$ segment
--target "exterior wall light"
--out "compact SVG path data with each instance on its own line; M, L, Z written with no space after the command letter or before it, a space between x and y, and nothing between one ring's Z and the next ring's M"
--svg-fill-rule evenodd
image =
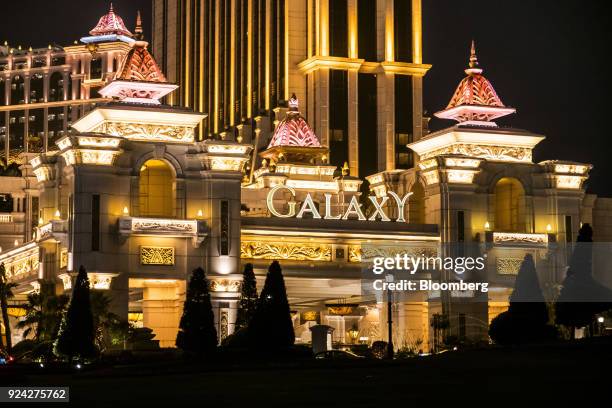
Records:
M546 230L547 232L551 232L552 231L552 227L551 224L547 224L546 226Z
M123 214L124 216L128 216L129 215L129 211L127 206L124 206L123 209Z
M56 219L60 219L61 215L60 211L58 210L60 209L57 209L54 214L54 216Z
M484 225L485 230L490 230L490 224L487 220Z
M203 217L203 213L202 209L199 209L197 213L197 217Z

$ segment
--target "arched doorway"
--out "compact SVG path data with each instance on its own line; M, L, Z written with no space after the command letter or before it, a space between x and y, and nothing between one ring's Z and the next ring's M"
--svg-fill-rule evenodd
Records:
M495 197L494 201L495 205L495 230L499 231L516 232L525 232L525 194L524 189L520 181L514 178L501 178L496 184L494 192Z
M412 224L425 224L425 191L423 185L417 180L412 187L410 191L413 194L409 197L408 206L408 222Z
M144 163L140 170L139 185L139 212L140 216L162 217L174 217L175 190L174 186L175 178L173 169L165 162L161 160L153 159Z

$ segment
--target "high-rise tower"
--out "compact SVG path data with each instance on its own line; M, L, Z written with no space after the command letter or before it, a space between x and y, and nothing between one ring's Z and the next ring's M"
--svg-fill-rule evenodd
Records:
M179 90L169 97L168 102L209 113L209 118L200 130L200 137L242 138L255 143L259 150L265 149L276 123L282 119L288 97L294 92L303 103L302 111L325 147L330 147L330 162L340 167L348 161L351 175L362 177L379 171L413 167L412 154L406 145L422 136L422 78L430 66L422 63L421 0L154 0L153 52L171 81L180 84Z

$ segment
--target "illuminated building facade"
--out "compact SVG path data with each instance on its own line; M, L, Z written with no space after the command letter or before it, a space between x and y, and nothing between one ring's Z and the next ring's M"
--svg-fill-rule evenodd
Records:
M347 161L350 175L362 178L378 171L413 167L413 153L405 146L422 135L422 78L430 67L422 62L421 0L235 0L154 0L153 53L171 81L180 84L179 91L168 98L168 102L210 114L199 134L200 139L212 137L233 140L238 136L256 146L256 153L265 150L276 123L283 119L290 95L294 92L301 103L301 111L321 140L321 144L330 150L329 162L339 168ZM250 167L250 178L256 168Z
M16 163L11 169L14 173L18 165L24 163L23 153L39 153L55 149L55 141L64 136L75 121L102 100L97 92L114 74L134 40L134 35L126 27L121 17L116 14L112 7L91 31L89 36L81 38L81 44L64 47L53 45L38 49L14 47L6 43L0 47L0 158L5 165ZM143 32L138 22L135 35Z
M319 87L318 79L335 76L327 65L341 60L313 51L309 72L295 71L298 78L315 78L272 111L274 120L253 118L256 123L267 121L269 136L256 140L236 129L232 136L199 138L207 114L197 109L162 103L182 94L154 58L142 38L127 42L124 57L98 93L104 100L71 124L72 131L54 140L55 149L27 156L19 177L2 176L2 186L13 201L0 210L0 262L4 263L10 280L17 283L16 302L45 285L60 293L69 293L80 264L87 268L92 288L110 295L113 312L135 324L152 328L161 346L173 348L185 296L185 286L192 270L202 265L209 279L218 335L222 339L233 332L244 264L253 263L260 291L271 260L281 261L297 340L306 343L311 340L309 328L317 322L334 327L333 341L342 344L386 340L387 310L380 298L362 291L362 273L374 256L392 256L411 251L457 257L470 250L487 255L486 279L492 290L479 302L469 302L470 292L450 295L421 290L392 307L395 345L420 344L425 351L434 343L431 323L436 312L450 316L448 334L467 341L486 339L488 320L508 307L508 297L524 254L533 254L539 274L555 284L544 288L549 294L564 277L572 242L582 221L592 223L598 242L612 240L612 200L586 194L585 183L592 165L565 161L532 162L532 151L544 137L524 130L498 127L493 120L515 112L504 104L479 67L474 46L465 76L449 103L437 116L459 122L452 127L418 137L406 146L416 155L416 166L405 169L388 163L361 177L363 158L354 165L334 163L334 147L316 112L322 109L308 91ZM390 79L407 76L390 71L408 66L390 61L377 63L376 90L382 93ZM604 284L611 275L609 261L595 259ZM309 1L323 21L335 13ZM377 12L395 10L392 2L377 2ZM448 282L452 278L441 272L435 279ZM18 218L28 229L16 230ZM420 83L420 76L412 75L411 84ZM290 70L305 60L289 62ZM351 75L359 76L366 61ZM380 141L380 132L371 136ZM22 333L14 331L16 341Z

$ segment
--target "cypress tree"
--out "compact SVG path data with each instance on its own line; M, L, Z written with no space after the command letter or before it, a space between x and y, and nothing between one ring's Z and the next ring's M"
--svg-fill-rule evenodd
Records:
M256 284L256 280L252 263L247 263L244 267L240 301L236 322L236 331L246 328L252 319L257 307L258 298Z
M260 296L255 314L248 328L249 336L251 345L267 351L280 351L289 347L294 344L295 338L286 291L286 289L280 265L277 261L273 261L269 268L264 286Z
M563 283L562 289L555 305L555 313L556 323L569 326L572 338L574 334L574 328L591 325L596 314L611 308L612 291L595 280L592 275L593 230L589 224L585 223L580 229L567 273Z
M214 352L218 343L214 320L214 316L208 288L208 283L203 269L199 267L193 271L188 285L184 307L177 335L176 342L177 347L185 351L195 353L200 355Z
M554 328L548 324L548 311L537 276L535 265L531 254L527 254L524 259L515 281L515 287L511 296L509 309L493 319L490 326L489 335L496 344L511 344L526 343L551 339L555 337L556 333Z
M90 300L90 286L88 277L85 268L81 265L73 288L69 306L62 319L57 339L54 344L54 353L59 356L67 357L70 362L75 358L81 359L93 357L96 353L95 340L95 332Z

